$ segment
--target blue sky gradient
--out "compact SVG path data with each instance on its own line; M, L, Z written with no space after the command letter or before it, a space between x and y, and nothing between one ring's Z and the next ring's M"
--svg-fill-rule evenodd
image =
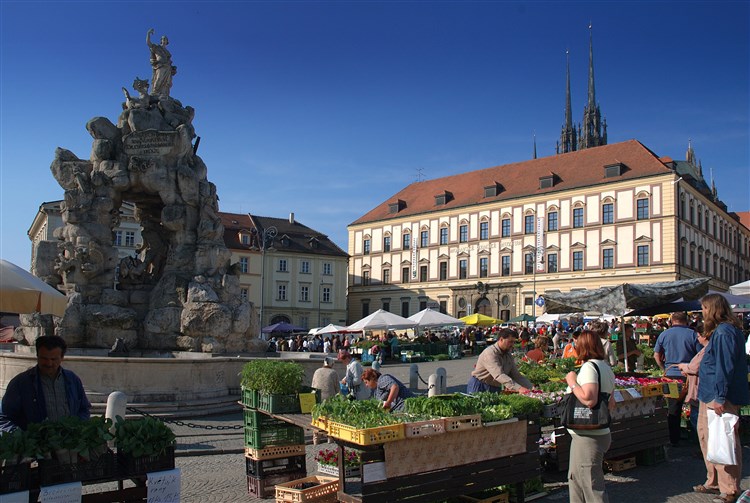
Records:
M201 140L199 154L208 165L208 179L217 185L221 211L284 217L294 211L297 220L323 233L347 250L347 225L416 179L420 170L425 180L532 158L534 132L539 157L553 155L564 117L565 51L570 50L573 119L580 123L587 92L589 21L593 24L596 96L609 126L609 144L635 138L659 155L683 159L690 138L709 182L712 171L720 197L732 211L750 211L750 2L656 2L70 2L1 1L0 6L0 256L28 269L31 245L26 233L41 202L62 199L63 192L48 170L58 145L88 159L92 143L84 124L97 115L116 122L123 99L121 86L130 89L134 77L151 78L145 34L153 26L156 40L166 33L177 70L171 95L196 109L194 125Z

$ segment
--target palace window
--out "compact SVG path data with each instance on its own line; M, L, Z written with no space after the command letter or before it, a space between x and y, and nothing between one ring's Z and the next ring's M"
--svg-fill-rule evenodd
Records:
M422 230L420 234L420 246L423 248L428 246L429 244L429 231L425 230Z
M411 241L411 237L410 233L407 232L402 235L402 249L406 250L410 249Z
M614 269L614 249L610 248L602 249L602 269Z
M440 236L439 241L440 239L440 245L447 245L448 243L448 231L449 231L448 227L443 227L441 228L440 229Z
M480 223L480 240L485 240L489 239L489 222L485 221L481 222Z
M439 264L439 280L444 281L447 279L448 266L448 262L442 260Z
M242 257L239 259L239 263L240 270L243 274L248 272L248 258L246 257Z
M421 266L420 267L420 281L423 282L427 282L428 280L428 267L425 265Z
M506 219L502 219L502 237L509 237L511 234L511 220L508 218L504 218Z
M637 266L648 266L650 263L650 249L649 245L639 245L637 248Z
M505 255L501 257L501 275L504 276L509 276L511 271L510 260L511 257L509 255Z
M391 250L391 236L384 236L383 241L383 251L386 252L390 252Z
M548 213L547 218L547 230L550 231L557 231L558 229L558 212L555 211L553 212Z
M605 203L602 207L602 224L610 224L614 223L614 203Z
M573 228L582 228L584 225L584 212L583 208L573 208Z
M459 228L459 242L463 243L468 242L468 225L464 224L461 224Z
M534 232L534 216L533 214L531 215L526 215L524 218L524 233L527 234L533 234Z
M646 198L642 198L637 200L637 219L640 220L649 219L649 200Z
M583 269L583 251L574 251L573 254L573 271L582 271Z
M534 254L532 253L526 253L524 256L524 264L525 264L524 268L525 274L533 274L534 272Z
M480 278L483 278L488 277L488 258L486 257L481 257L479 260L479 274Z
M548 254L547 255L547 272L550 273L555 273L558 271L558 267L557 254L555 253L550 253Z
M390 284L390 279L391 273L390 269L383 269L382 274L383 272L382 283L385 284Z
M459 262L459 279L466 279L468 275L468 261L465 259L460 259Z
M365 238L363 242L363 254L365 255L369 255L370 253L371 247L371 243L369 238Z

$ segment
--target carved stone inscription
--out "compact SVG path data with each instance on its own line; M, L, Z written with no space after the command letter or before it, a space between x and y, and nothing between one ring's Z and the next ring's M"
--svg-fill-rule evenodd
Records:
M161 156L170 154L176 146L178 141L178 132L169 132L148 130L146 131L137 131L128 135L123 138L123 144L125 153L132 156Z

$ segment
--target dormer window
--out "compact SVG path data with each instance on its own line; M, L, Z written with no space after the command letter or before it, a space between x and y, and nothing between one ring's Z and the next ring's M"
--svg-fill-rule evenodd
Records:
M392 203L389 203L389 214L393 214L397 213L406 207L406 202L402 200L398 199L398 200Z
M320 244L318 239L314 237L312 237L309 241L309 245L312 249L316 249L319 248L319 244Z
M539 188L542 189L552 188L555 184L556 179L556 175L552 174L545 176L539 178Z
M618 177L622 175L625 170L625 165L621 163L617 163L613 164L604 166L604 177L607 178Z
M452 193L448 191L444 191L444 192L435 196L435 205L438 206L444 205L451 201L453 197Z
M484 187L484 198L494 197L498 195L502 192L503 188L501 184L496 182L496 183Z

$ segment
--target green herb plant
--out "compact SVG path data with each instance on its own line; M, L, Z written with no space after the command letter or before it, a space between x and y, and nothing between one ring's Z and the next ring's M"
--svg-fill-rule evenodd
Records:
M245 364L242 371L241 385L245 388L268 394L272 394L289 395L299 393L301 389L304 376L304 370L302 366L296 363L276 360L258 359Z
M159 456L163 455L169 448L174 446L177 440L171 429L162 422L154 418L146 417L134 420L126 420L117 416L115 439L118 452L122 452L137 458Z

